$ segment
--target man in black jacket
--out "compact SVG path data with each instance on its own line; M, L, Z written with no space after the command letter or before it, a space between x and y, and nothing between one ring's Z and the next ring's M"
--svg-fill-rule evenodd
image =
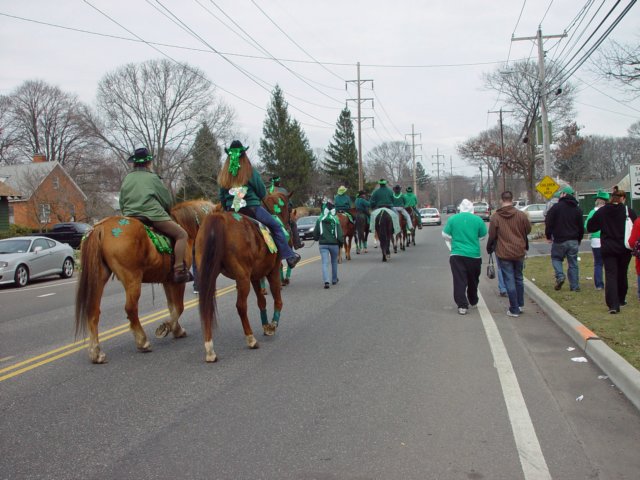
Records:
M579 270L577 261L579 246L584 234L583 214L574 195L574 190L567 185L561 188L559 202L550 208L545 219L545 235L548 242L552 243L551 252L551 258L556 280L554 290L560 290L565 280L563 269L563 262L566 257L568 265L567 272L571 291L579 291Z

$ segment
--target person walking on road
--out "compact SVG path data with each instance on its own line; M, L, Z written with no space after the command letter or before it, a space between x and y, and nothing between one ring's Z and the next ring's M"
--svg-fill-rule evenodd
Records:
M506 314L511 317L519 317L524 307L524 290L523 273L524 261L528 247L528 240L527 236L531 230L531 225L526 214L513 206L513 195L511 191L506 191L501 194L501 207L492 216L490 221L489 234L487 245L487 253L495 253L498 259L498 265L502 272L509 301L509 308Z
M473 214L473 203L464 198L460 205L460 212L449 218L442 232L443 237L451 242L451 249L450 264L453 280L453 296L460 315L466 315L469 308L477 306L478 300L478 287L482 262L480 244L480 240L487 235L487 229L484 221L479 217Z
M560 290L565 281L565 275L563 269L563 260L567 258L567 276L569 280L570 290L576 292L580 290L579 283L578 250L584 234L583 214L574 195L574 190L566 184L561 190L559 201L547 213L545 220L545 235L548 242L552 244L551 251L551 260L555 275L555 290Z
M593 277L596 290L604 290L603 264L601 250L600 231L591 233L590 237L591 247L593 255L594 269ZM585 229L586 229L588 221L592 218L596 211L610 201L610 194L602 190L598 190L595 199L595 206L589 213L585 221Z
M339 249L344 240L340 222L336 215L335 207L331 202L327 202L322 208L322 212L316 223L313 234L315 241L318 241L322 264L322 272L325 289L330 289L329 282L335 285L338 283L338 257ZM328 269L331 264L331 277Z
M605 274L605 300L610 314L616 314L620 312L620 308L627 304L626 299L628 288L628 268L631 258L631 252L625 244L625 225L627 216L634 222L637 218L636 213L625 205L626 193L620 189L616 189L611 196L611 202L598 210L587 223L587 231L592 232L601 231L601 250Z

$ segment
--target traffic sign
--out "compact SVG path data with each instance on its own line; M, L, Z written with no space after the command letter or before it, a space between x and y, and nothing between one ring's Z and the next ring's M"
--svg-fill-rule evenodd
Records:
M636 164L634 165L629 165L630 191L631 189L631 199L640 199L640 164Z
M536 186L536 190L544 196L547 200L551 198L556 191L558 190L559 186L550 176L545 176Z

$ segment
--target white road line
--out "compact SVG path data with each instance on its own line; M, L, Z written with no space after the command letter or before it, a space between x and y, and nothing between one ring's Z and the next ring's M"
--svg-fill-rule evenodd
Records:
M15 357L13 356L10 356L6 357L0 358L0 362L8 361L9 360Z
M58 286L74 284L78 281L74 280L72 281L61 282L55 283L50 283L46 285L38 286L28 286L24 288L16 289L9 289L0 291L0 295L5 294L13 294L17 292L17 291L24 292L35 290L45 289L49 289L54 288Z
M539 442L512 364L496 324L480 292L478 292L479 301L478 308L499 378L514 438L525 480L551 480L551 476Z
M56 293L47 293L49 294L38 295L37 298L41 298L51 296L56 295Z
M518 452L525 479L530 480L550 480L551 476L543 454L519 384L509 357L496 324L481 295L479 294L478 310L480 314L499 378Z

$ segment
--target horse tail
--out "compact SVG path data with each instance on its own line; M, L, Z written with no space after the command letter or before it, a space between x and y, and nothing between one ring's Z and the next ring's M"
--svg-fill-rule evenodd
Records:
M96 226L81 243L81 266L76 295L75 322L75 337L82 336L84 337L87 331L90 311L92 307L96 307L91 303L100 301L100 291L104 278L108 276L109 269L103 260L102 249L103 230L102 226Z
M225 250L225 224L224 217L220 214L214 214L207 217L204 224L200 227L204 232L204 250L200 266L197 270L198 277L199 301L199 308L201 320L203 327L208 327L208 331L216 327L217 321L216 281L222 270L222 261Z

